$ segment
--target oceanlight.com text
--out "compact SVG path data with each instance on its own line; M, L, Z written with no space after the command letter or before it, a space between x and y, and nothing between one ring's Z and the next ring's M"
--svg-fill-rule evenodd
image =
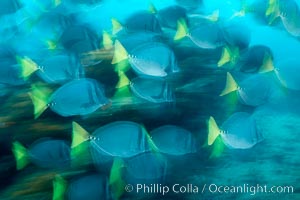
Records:
M261 193L280 194L285 193L290 194L294 193L294 186L272 186L256 184L256 185L245 184L239 185L223 185L211 183L211 184L196 185L194 184L180 184L176 183L172 185L154 184L134 184L136 185L128 184L125 186L125 190L127 193L146 194L158 194L165 195L169 193L178 194L202 194L206 193L217 194L248 194L252 196Z

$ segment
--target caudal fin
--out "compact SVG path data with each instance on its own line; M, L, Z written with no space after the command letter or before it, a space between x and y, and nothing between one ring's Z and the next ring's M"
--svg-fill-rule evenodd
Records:
M219 10L215 10L211 15L207 16L207 19L213 22L217 22L219 19Z
M14 142L13 145L12 151L14 155L16 162L16 166L17 170L20 170L27 166L29 162L29 158L27 150L22 144L18 142Z
M232 64L233 65L234 65L239 57L239 49L237 47L233 47L231 48L227 46L223 48L222 55L220 59L217 64L218 66L219 67L220 67L228 63Z
M72 141L71 148L74 148L78 146L89 139L89 133L77 123L76 122L72 122Z
M72 138L71 151L72 165L75 166L81 165L83 160L85 160L88 155L88 143L85 141L88 141L90 136L88 132L77 123L76 122L72 122Z
M112 25L112 34L114 35L121 31L123 28L122 24L116 19L114 18L111 19Z
M209 118L208 125L208 142L207 140L208 145L212 145L215 141L218 136L219 136L221 132L214 118L212 116Z
M187 36L188 34L188 28L185 20L183 19L179 19L177 22L177 31L174 37L174 40L179 40Z
M271 55L268 53L266 53L264 57L263 63L260 69L259 68L259 73L264 73L272 71L275 69L273 64L273 60Z
M149 9L148 9L150 13L155 14L157 13L157 10L153 3L150 3L149 5Z
M64 200L65 193L67 189L67 182L63 179L64 178L58 175L56 175L53 181L53 193L52 200Z
M125 86L128 86L130 83L130 81L126 75L125 72L121 71L118 71L119 81L116 86L116 88L121 88Z
M106 50L114 48L113 47L113 41L111 35L110 35L105 31L103 31L103 45Z
M126 50L121 43L117 40L115 42L115 47L114 56L112 62L112 64L116 64L124 60L127 60L128 58L128 54Z
M115 158L111 169L109 179L109 183L111 187L114 199L117 200L123 195L125 186L125 183L122 177L122 171L124 167L124 162L123 160L119 158Z
M46 42L45 42L48 49L51 50L55 50L57 47L57 42L56 42L53 40L46 40Z
M47 109L48 105L48 101L50 94L51 91L48 89L44 87L39 87L35 85L32 85L32 89L30 93L29 94L33 103L34 107L34 118L36 119Z
M277 0L269 0L267 9L266 10L265 15L268 19L270 25L271 24L275 21L276 18L280 16L280 14L279 1Z
M220 96L223 96L232 92L238 90L238 85L232 76L229 72L227 72L227 76L226 83L225 87L221 93Z
M38 70L38 65L33 61L29 58L27 57L23 57L17 56L16 59L21 68L21 72L20 76L25 79L26 79L33 73Z

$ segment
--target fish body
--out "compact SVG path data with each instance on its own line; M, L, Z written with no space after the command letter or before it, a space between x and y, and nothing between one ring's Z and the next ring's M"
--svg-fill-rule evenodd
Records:
M149 146L147 135L140 125L136 123L128 121L119 121L117 122L113 122L101 127L94 131L92 135L94 139L92 139L90 143L92 156L95 164L99 166L104 163L111 162L114 157L129 158L142 153L150 150L150 144Z
M133 93L137 96L150 102L156 103L171 102L175 100L174 94L171 87L170 86L166 81L166 80L162 78L142 77L138 77L131 80L130 84L130 88Z
M64 48L69 51L78 55L89 52L94 51L100 48L100 44L101 38L97 38L99 37L91 30L87 27L82 25L73 25L66 28L65 29L60 38L60 41Z
M178 20L182 19L186 21L188 25L188 21L187 10L184 8L176 5L174 6L170 6L160 10L157 13L157 17L162 27L164 27L174 29L176 30Z
M231 116L222 124L221 129L223 131L221 134L222 140L225 144L228 147L234 149L246 149L251 148L255 145L263 140L262 136L258 131L256 127L255 121L251 115L247 113L243 112L237 112L239 113L235 113Z
M285 1L279 0L279 3L280 17L284 26L288 32L292 35L296 37L299 37L300 35L300 11L299 7L295 1L293 0L283 0Z
M256 122L253 117L253 116L248 113L244 112L236 112L229 117L225 122L223 122L222 126L219 128L216 122L213 117L210 117L208 125L208 133L209 131L208 140L208 145L212 145L216 140L220 136L222 143L230 149L249 149L251 148L260 142L264 140L262 133L257 129Z
M273 54L270 48L266 46L262 45L255 45L250 47L243 53L242 54L239 62L237 65L240 71L246 73L255 73L259 71L265 63L268 58L268 56L271 60L275 59L273 58Z
M38 74L45 82L50 83L65 83L72 80L82 78L84 74L84 72L83 68L75 56L73 56L66 54L57 54L59 55L54 55L46 58L42 61L39 67Z
M107 104L108 104L108 100L105 96L103 87L96 81L92 79L78 79L65 84L58 89L51 95L50 104L50 108L55 112L63 116L86 115L91 113L95 111L99 108Z
M133 70L139 75L145 75L157 77L165 77L169 73L180 71L178 70L176 58L173 52L169 47L162 43L146 43L135 48L129 58L129 61Z
M135 13L128 18L127 18L124 26L126 31L131 32L141 31L158 33L162 33L162 30L159 22L156 16L153 14L147 11L144 12L143 11Z
M57 140L41 139L33 143L29 149L29 154L31 162L35 164L40 167L47 168L60 168L69 166L71 158L70 157L70 147L66 142L62 140Z
M161 153L163 153L171 155L176 155L176 156L194 153L198 152L197 151L197 146L196 141L192 133L180 127L172 125L165 125L155 129L150 133L154 142Z

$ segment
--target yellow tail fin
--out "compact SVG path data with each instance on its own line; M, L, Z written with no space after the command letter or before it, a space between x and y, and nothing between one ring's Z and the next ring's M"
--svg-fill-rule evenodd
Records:
M219 19L219 10L215 10L211 15L207 16L207 19L213 22L217 22Z
M228 63L231 63L229 64L234 65L239 57L239 49L237 47L233 47L231 48L227 46L223 48L222 55L220 59L217 64L218 66L219 67L220 67Z
M112 62L112 64L116 64L124 60L128 59L128 54L127 52L121 43L117 40L115 42L115 47L114 56Z
M227 76L226 85L222 92L221 92L220 96L223 96L232 92L238 90L238 85L232 76L229 72L227 72Z
M72 122L72 143L71 148L77 147L78 146L89 139L89 133L77 123L76 122Z
M121 71L118 71L119 81L116 86L116 88L121 88L125 86L128 86L130 83L130 81L126 75L125 72Z
M121 31L123 28L122 24L116 19L114 18L111 19L112 25L112 34L114 35Z
M35 85L32 85L32 89L30 93L29 94L33 103L34 107L34 118L36 119L47 109L48 105L48 101L51 91L47 88L43 87L39 87Z
M63 0L53 0L54 2L53 3L54 7L55 7L59 6L62 2L61 1Z
M272 71L275 69L273 64L273 60L271 55L268 53L266 53L264 57L263 64L259 70L259 73L264 73Z
M33 73L38 70L38 65L33 61L29 58L27 57L23 57L23 58L19 56L17 56L16 59L19 64L21 68L21 77L25 79L26 79Z
M13 148L12 151L16 160L16 166L17 170L20 170L27 166L28 162L29 164L29 159L27 150L22 144L18 142L14 142L13 144Z
M272 24L275 20L276 18L280 16L280 14L279 1L277 0L269 0L268 5L268 7L265 13L266 17L268 17L269 23L270 24Z
M150 13L155 14L157 13L157 10L153 3L150 3L149 7L149 11Z
M218 136L219 136L221 132L214 118L212 116L209 118L208 125L208 145L212 145L215 141Z
M179 19L177 23L177 31L174 37L174 40L179 40L187 36L188 34L188 28L185 20L183 19Z
M105 49L112 49L113 47L113 41L110 35L105 31L103 31L103 45Z
M52 200L64 200L65 193L67 189L67 183L61 176L57 175L56 175L53 181L53 193Z
M48 40L47 39L46 44L49 50L55 50L57 47L57 42L56 42L52 40Z
M72 166L78 166L82 165L82 164L89 155L88 154L88 147L89 143L85 142L89 140L89 133L78 124L75 122L73 122L72 125L72 139L71 150Z

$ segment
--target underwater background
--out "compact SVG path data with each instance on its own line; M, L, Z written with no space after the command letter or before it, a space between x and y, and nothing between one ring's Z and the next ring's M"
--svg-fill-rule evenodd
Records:
M118 199L225 199L300 199L300 138L300 0L146 0L0 0L0 200L67 199L77 200Z

